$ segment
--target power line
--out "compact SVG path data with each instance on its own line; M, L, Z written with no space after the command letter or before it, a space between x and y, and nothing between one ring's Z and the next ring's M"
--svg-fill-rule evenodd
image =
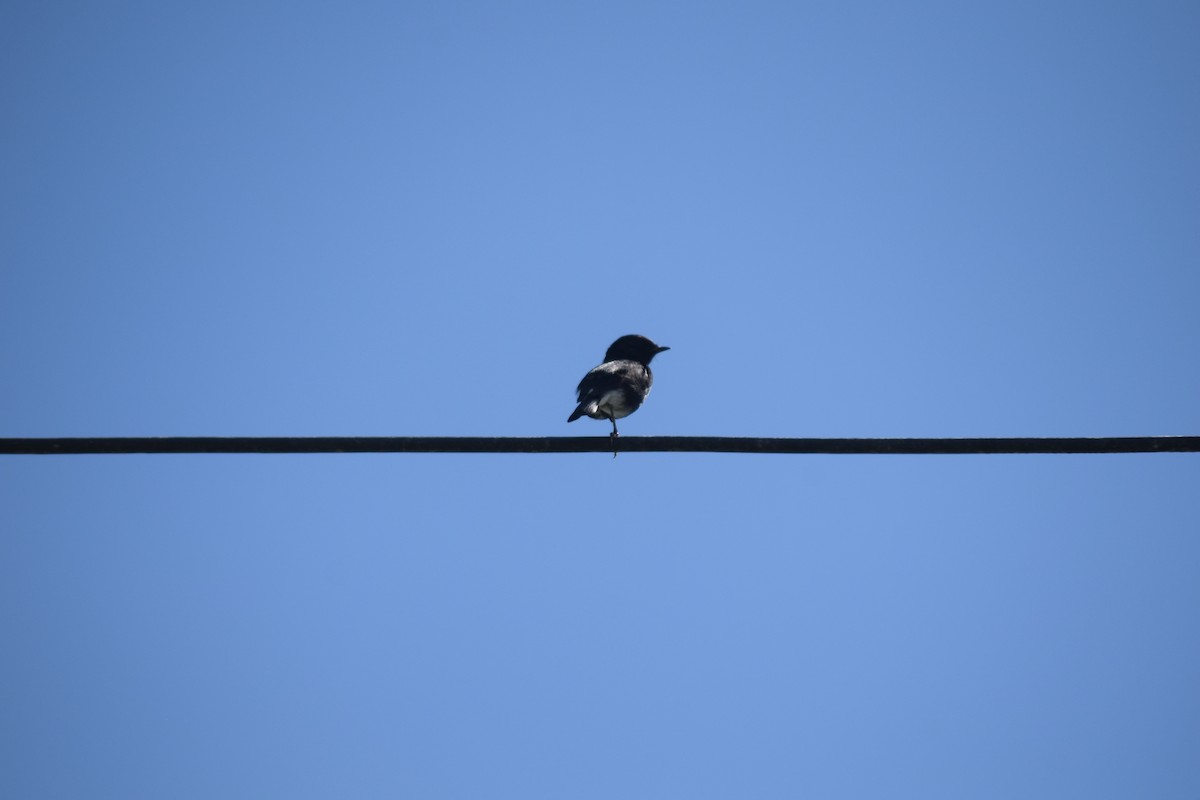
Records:
M0 438L0 454L16 455L93 454L208 454L393 453L562 453L613 452L613 444L609 437L128 437L110 438L79 437L75 438ZM617 439L617 449L622 452L690 452L792 454L1063 454L1200 452L1200 436L1104 437L910 438L764 438L685 436L630 436Z

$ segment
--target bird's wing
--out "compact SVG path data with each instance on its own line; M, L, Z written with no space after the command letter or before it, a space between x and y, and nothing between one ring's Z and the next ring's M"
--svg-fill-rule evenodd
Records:
M609 392L620 388L623 382L627 377L627 369L624 362L616 361L603 363L587 373L577 387L577 399L581 403L600 398Z
M586 374L577 387L577 397L578 405L566 421L571 422L586 414L592 414L609 393L619 388L620 378L613 370L609 369L610 364L606 363L595 368Z

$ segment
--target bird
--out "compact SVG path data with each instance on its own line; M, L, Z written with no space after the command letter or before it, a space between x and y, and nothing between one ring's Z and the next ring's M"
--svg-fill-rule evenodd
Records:
M611 435L616 456L615 444L618 433L616 420L628 416L638 409L650 391L653 379L649 365L655 355L671 348L656 344L645 336L632 334L619 337L606 351L603 362L588 372L579 383L577 390L578 405L568 418L568 424L585 415L595 419L606 419L612 422L613 429Z

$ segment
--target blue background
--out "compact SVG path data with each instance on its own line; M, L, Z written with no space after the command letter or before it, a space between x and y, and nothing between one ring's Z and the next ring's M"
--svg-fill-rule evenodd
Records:
M648 404L620 425L626 435L877 436L1085 436L1199 434L1200 6L1188 2L825 3L105 3L5 3L0 15L0 435L605 435L605 422L566 423L576 382L618 335L637 331L667 345ZM1200 459L1194 455L1018 456L583 455L0 456L0 795L17 798L406 797L984 797L1194 798L1200 795Z

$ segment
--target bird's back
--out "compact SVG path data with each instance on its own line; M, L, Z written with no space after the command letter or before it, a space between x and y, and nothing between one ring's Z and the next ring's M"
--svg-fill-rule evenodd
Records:
M624 360L608 361L598 366L587 373L577 387L577 397L580 402L598 397L619 388L628 388L643 396L649 391L653 378L649 367L634 361Z

